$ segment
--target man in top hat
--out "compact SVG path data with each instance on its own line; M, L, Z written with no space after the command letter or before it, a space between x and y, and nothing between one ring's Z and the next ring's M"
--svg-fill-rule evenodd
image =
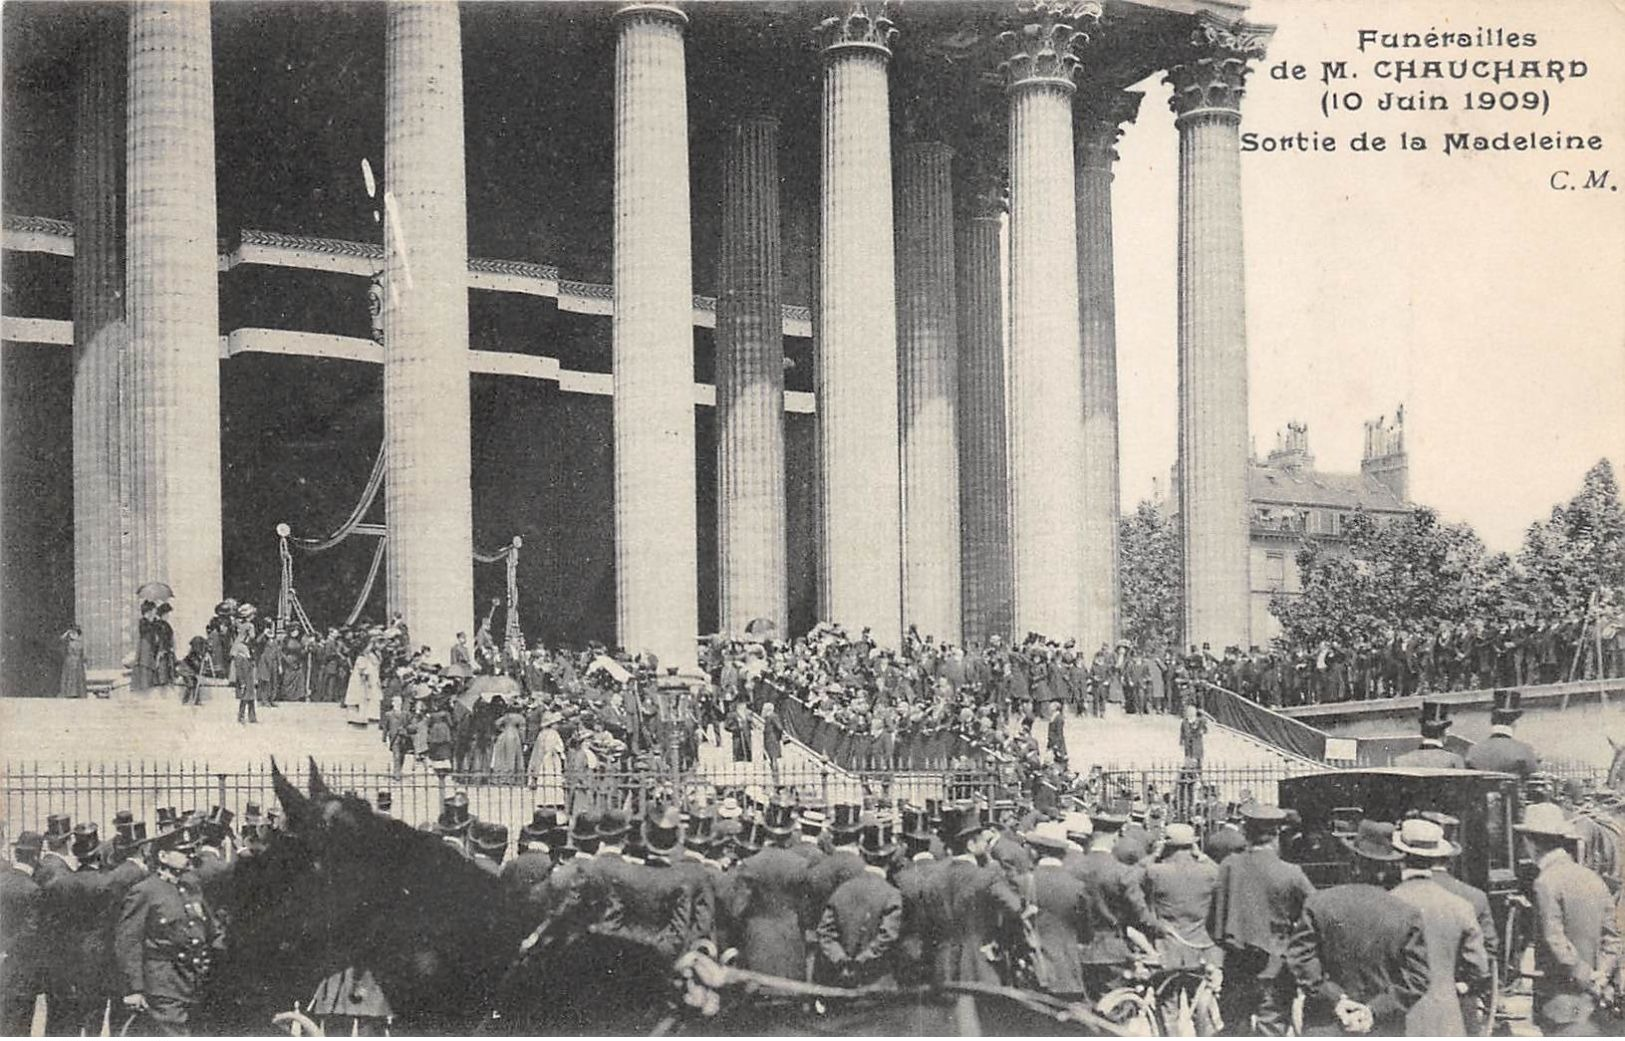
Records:
M814 982L837 986L891 985L894 981L895 954L904 921L903 896L886 878L886 867L896 850L891 823L872 823L861 830L862 867L860 873L844 880L830 895L821 912L816 930ZM837 805L837 825L842 819Z
M1087 982L1079 955L1082 946L1090 941L1096 926L1089 894L1083 882L1064 867L1064 858L1079 847L1069 838L1063 821L1044 821L1021 835L1037 859L1032 878L1032 900L1037 910L1033 921L1036 940L1035 971L1039 984L1046 992L1059 997L1075 999L1087 997Z
M1305 900L1301 916L1288 944L1286 959L1293 976L1306 995L1303 1018L1305 1033L1399 1035L1405 1033L1407 1015L1429 989L1429 964L1422 911L1376 884L1403 854L1394 848L1392 824L1364 819L1344 842L1353 860L1355 881L1315 892Z
M730 916L738 932L739 965L748 970L801 980L806 970L806 947L802 919L806 886L807 860L786 848L792 839L793 809L787 804L775 801L766 806L760 827L767 840L763 848L743 860L735 870Z
M535 899L538 903L545 892L545 884L555 864L554 845L562 846L566 840L568 829L561 809L551 806L536 806L531 821L521 827L518 838L518 853L501 867L500 877L509 890L527 900Z
M1280 858L1280 831L1287 815L1276 806L1251 801L1243 805L1243 833L1248 848L1227 856L1218 867L1208 932L1221 949L1226 977L1219 1001L1223 1018L1231 1030L1246 1033L1252 1030L1264 1036L1284 1036L1289 1027L1295 984L1284 963L1288 937L1314 887L1301 868Z
M13 1037L27 1036L31 1031L36 995L44 989L43 958L46 939L39 931L40 887L33 877L43 848L43 836L34 830L19 833L12 849L12 859L0 871L0 921L5 924L0 933L0 1034Z
M833 818L830 824L831 851L809 865L806 876L808 913L806 920L809 931L816 928L829 898L841 884L864 873L865 862L856 849L862 829L861 809L858 805L841 803L833 807Z
M1488 993L1491 968L1482 933L1471 904L1439 884L1434 865L1446 863L1457 851L1439 824L1418 817L1404 820L1393 834L1393 847L1405 856L1400 882L1391 893L1421 912L1428 965L1428 990L1407 1014L1405 1028L1408 1036L1455 1036L1467 1033L1458 984L1468 996Z
M699 806L686 815L682 828L682 848L670 857L673 868L682 874L691 908L690 931L693 943L716 937L719 901L717 883L721 877L720 866L713 860L715 815L710 806Z
M233 865L234 849L232 826L235 816L232 811L216 805L199 822L200 842L195 856L193 872L211 908L225 905L225 888L229 883Z
M42 838L42 850L34 875L34 881L43 888L58 873L70 873L77 870L78 865L72 854L73 830L70 815L57 813L48 815L46 831Z
M1448 715L1446 704L1434 701L1423 701L1421 712L1421 742L1418 748L1394 757L1393 764L1398 767L1430 767L1459 769L1466 767L1466 761L1458 754L1447 749L1444 744L1445 733L1453 723Z
M641 863L603 861L601 851L597 876L612 914L603 917L595 928L598 932L655 950L665 957L674 960L694 945L692 896L681 873L672 864L682 847L680 813L674 806L657 807L639 826L644 854Z
M181 825L158 836L153 842L157 869L130 888L125 896L114 927L113 942L117 976L123 993L122 1012L136 1020L127 1032L138 1035L183 1034L202 979L206 975L221 938L201 892L185 878L199 838L195 826Z
M443 801L442 809L435 830L447 843L465 855L469 855L468 837L473 818L469 806L469 801L466 792L458 791Z
M1584 1035L1598 1032L1595 1019L1598 1002L1612 995L1620 960L1620 941L1612 898L1602 880L1591 870L1575 862L1566 845L1576 836L1561 808L1552 802L1530 804L1516 829L1523 837L1525 850L1538 871L1532 887L1536 914L1534 999L1536 1022L1546 1034Z
M996 834L990 823L984 822L973 805L960 804L944 810L941 830L951 856L935 879L934 910L941 917L932 924L937 938L937 978L939 982L964 981L997 984L1005 982L998 967L985 950L990 945L1019 934L1027 908L999 865L988 863L989 851Z
M797 815L797 831L796 840L787 847L809 867L825 856L821 843L828 821L827 817L823 810L816 807L803 805Z
M1491 714L1491 729L1489 737L1473 746L1466 755L1466 766L1470 769L1505 772L1525 778L1539 770L1539 761L1532 747L1514 737L1514 724L1522 716L1520 691L1499 689L1493 692L1494 701Z
M906 986L929 983L935 959L936 938L931 929L941 916L934 913L931 901L934 897L934 878L946 862L946 857L939 858L932 851L933 844L941 846L941 840L930 827L928 809L909 804L902 809L901 835L906 862L894 872L892 880L903 899L904 919L901 940L895 956L897 978Z
M471 858L475 864L493 876L500 875L502 862L505 857L509 837L508 828L505 824L474 819L470 824L468 838Z
M1085 888L1094 929L1085 942L1080 955L1088 991L1097 998L1118 981L1121 973L1132 964L1124 929L1133 927L1152 937L1162 932L1146 905L1139 872L1119 859L1114 852L1122 830L1129 820L1127 805L1107 800L1090 813L1091 831L1085 852L1073 862L1073 871Z

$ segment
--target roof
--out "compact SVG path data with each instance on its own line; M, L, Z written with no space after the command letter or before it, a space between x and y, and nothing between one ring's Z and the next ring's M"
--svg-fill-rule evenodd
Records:
M1248 497L1255 503L1315 506L1349 509L1362 508L1373 511L1408 512L1413 508L1375 478L1363 473L1331 473L1308 470L1293 470L1256 463L1251 466Z

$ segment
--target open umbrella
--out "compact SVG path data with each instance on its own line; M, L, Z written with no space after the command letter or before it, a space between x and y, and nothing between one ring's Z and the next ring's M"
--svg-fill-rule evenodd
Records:
M770 636L776 634L778 628L775 622L765 617L756 617L747 624L745 631L747 635L761 637Z
M163 601L170 601L174 596L173 590L167 583L159 581L149 581L139 586L135 592L136 597L140 600Z
M469 707L482 696L488 699L496 695L501 695L506 698L521 693L521 686L514 677L503 675L480 675L471 680L465 690L459 695L458 700Z

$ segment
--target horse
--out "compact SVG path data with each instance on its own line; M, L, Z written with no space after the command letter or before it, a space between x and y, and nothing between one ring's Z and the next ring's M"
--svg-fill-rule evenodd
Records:
M695 953L674 965L668 956L587 930L538 942L545 932L524 899L439 837L374 812L362 798L331 792L312 761L307 795L289 782L273 760L272 780L287 823L263 850L239 859L220 897L228 942L203 987L191 1021L194 1032L263 1036L275 1024L317 1025L297 1011L321 982L337 973L368 971L394 1012L392 1032L433 1035L506 1034L807 1034L1112 1033L1112 1026L1086 1010L1033 992L966 984L898 991L845 991L743 972Z

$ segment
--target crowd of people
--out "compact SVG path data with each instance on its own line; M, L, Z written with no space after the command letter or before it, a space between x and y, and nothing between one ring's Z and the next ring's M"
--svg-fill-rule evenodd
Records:
M685 1000L700 1012L715 1011L731 969L833 987L883 988L961 982L1020 987L1123 1011L1107 999L1154 969L1207 981L1209 998L1163 1011L1201 1032L1284 1034L1295 992L1303 992L1306 1032L1458 1036L1483 1025L1494 959L1504 956L1485 894L1453 875L1460 822L1437 812L1417 812L1393 823L1364 819L1313 837L1292 812L1251 799L1228 805L1206 826L1158 818L1113 797L1041 809L1024 800L835 803L733 793L568 810L543 804L517 833L475 817L460 790L446 799L437 820L417 824L501 881L534 928L523 949L604 936L647 949L687 973ZM231 941L230 924L216 915L237 865L263 850L286 824L250 805L240 822L220 806L201 813L160 810L155 833L122 811L104 839L95 825L52 814L45 832L18 835L0 887L7 922L3 990L6 1033L27 1033L36 994L46 994L49 1034L97 1033L107 1018L140 1032L180 1032L214 957ZM1517 830L1534 865L1535 1022L1550 1033L1595 1028L1622 982L1611 885L1570 855L1584 811L1557 801L1528 805ZM297 1001L326 1032L381 1032L390 1026L390 995L346 968ZM1298 845L1313 838L1347 860L1342 883L1317 889L1297 865ZM390 816L387 791L370 808Z

